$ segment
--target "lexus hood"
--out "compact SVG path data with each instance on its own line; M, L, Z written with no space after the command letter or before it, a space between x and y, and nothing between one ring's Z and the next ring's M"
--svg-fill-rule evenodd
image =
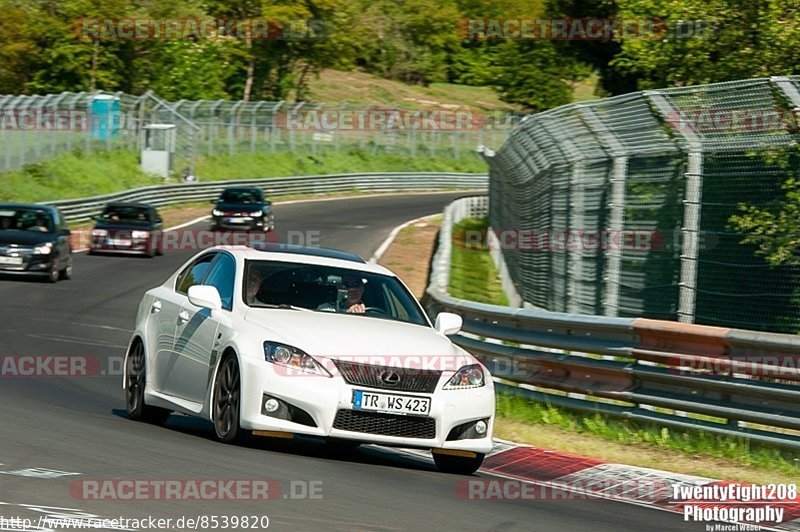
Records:
M245 321L264 330L264 339L293 346L315 357L349 361L358 363L414 369L452 371L476 362L463 350L429 326L423 326L392 320L348 314L282 309L251 309L246 312Z

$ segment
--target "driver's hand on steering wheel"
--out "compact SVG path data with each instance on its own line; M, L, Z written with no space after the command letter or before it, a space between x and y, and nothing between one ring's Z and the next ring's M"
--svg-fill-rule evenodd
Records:
M347 309L347 313L353 313L364 314L366 310L366 306L362 303L357 303L353 305L352 305Z

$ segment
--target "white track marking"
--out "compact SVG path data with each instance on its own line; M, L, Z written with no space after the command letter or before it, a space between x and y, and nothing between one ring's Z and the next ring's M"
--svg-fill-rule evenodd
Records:
M406 222L395 227L375 252L369 262L372 263L377 263L395 240L400 231L412 224L426 220L439 215L439 212L414 219Z
M69 472L62 471L43 468L29 468L25 469L8 471L0 471L0 474L33 478L48 479L52 479L67 476L81 475L81 473Z

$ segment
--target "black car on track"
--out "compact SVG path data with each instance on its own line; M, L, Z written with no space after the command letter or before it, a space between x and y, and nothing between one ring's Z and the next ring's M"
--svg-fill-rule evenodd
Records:
M154 206L142 203L131 203L115 202L106 205L101 215L95 218L96 222L91 234L90 249L90 254L105 252L109 253L138 254L150 257L163 254L163 219Z
M73 265L70 232L60 211L56 208L44 205L0 203L0 274L19 275L36 275L54 283L61 279L71 279Z
M219 197L212 202L216 205L212 212L212 229L241 230L257 230L270 231L274 229L274 216L271 206L271 202L265 199L263 191L256 187L230 187L223 190Z

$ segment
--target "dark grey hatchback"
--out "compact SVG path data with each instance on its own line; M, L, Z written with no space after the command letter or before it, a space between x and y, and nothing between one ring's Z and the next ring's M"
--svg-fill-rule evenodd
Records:
M222 229L229 230L269 231L274 230L275 222L271 202L265 199L263 191L257 187L246 187L240 186L225 188L218 198L212 202L215 206L212 212L212 230Z
M60 211L53 207L41 205L17 204L0 204L0 274L23 275L36 275L54 283L61 279L69 279L72 275L72 252L70 240L70 232Z

